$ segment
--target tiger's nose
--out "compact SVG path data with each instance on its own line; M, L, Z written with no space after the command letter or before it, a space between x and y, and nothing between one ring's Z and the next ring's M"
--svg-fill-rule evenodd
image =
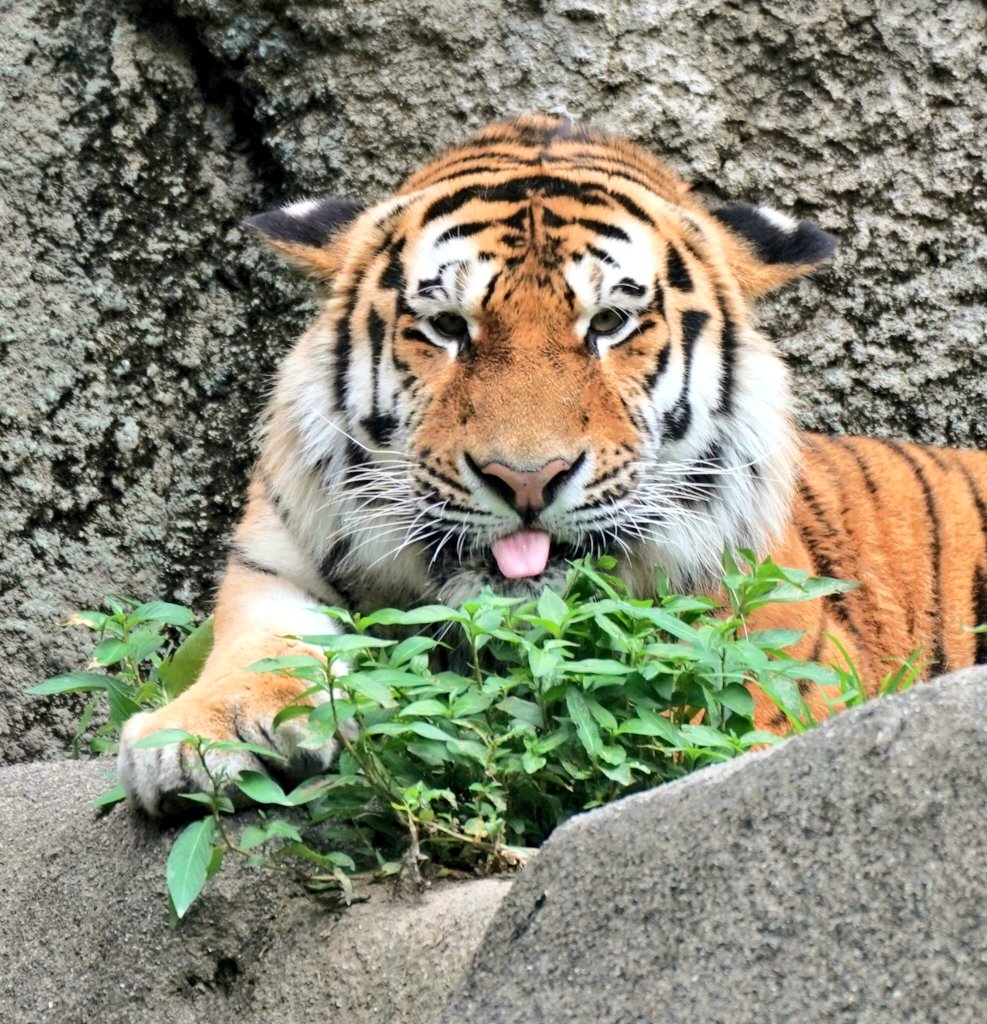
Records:
M539 511L547 505L554 491L562 481L562 477L571 469L571 463L561 459L554 459L535 471L521 471L498 462L490 462L480 468L480 473L488 484L521 513Z

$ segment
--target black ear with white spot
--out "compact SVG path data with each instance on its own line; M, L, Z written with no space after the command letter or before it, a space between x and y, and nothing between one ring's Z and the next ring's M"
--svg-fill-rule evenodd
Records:
M837 247L837 239L808 221L796 220L769 207L744 204L733 204L714 211L713 215L728 231L730 236L744 243L744 259L734 261L742 287L751 294L761 294L807 272L833 255Z
M298 201L280 208L246 218L243 225L259 232L272 247L301 269L315 276L324 278L336 271L336 261L326 247L333 237L361 213L363 207L349 199L336 197L323 198Z

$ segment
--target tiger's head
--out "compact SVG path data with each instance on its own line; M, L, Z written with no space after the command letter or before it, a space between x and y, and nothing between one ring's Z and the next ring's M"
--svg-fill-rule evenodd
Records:
M327 292L322 314L285 362L267 418L261 472L328 580L358 605L382 599L463 598L488 583L501 592L523 593L559 582L567 559L588 552L612 552L633 589L648 592L659 569L680 586L704 587L717 575L724 545L764 550L786 522L797 462L790 393L783 360L752 327L750 299L808 271L834 251L835 239L813 226L765 208L737 205L708 213L676 175L634 144L561 119L527 117L491 126L414 174L393 197L366 209L340 199L305 200L248 220L286 258L323 282Z

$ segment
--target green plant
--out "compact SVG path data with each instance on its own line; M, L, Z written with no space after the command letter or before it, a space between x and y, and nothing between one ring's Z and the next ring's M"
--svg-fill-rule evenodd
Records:
M115 753L119 734L126 720L137 711L162 705L175 698L197 678L212 642L212 620L207 619L196 627L193 612L179 605L160 601L142 603L114 594L104 598L105 610L81 610L74 615L69 624L84 626L97 634L98 640L90 658L89 671L76 671L53 677L27 691L35 697L74 693L94 694L86 703L71 742L73 755L78 757L83 736L89 729L104 698L106 718L95 730L88 743L91 753ZM122 792L113 790L104 803L123 798Z
M813 578L743 552L744 569L727 555L723 581L728 607L708 598L672 594L660 581L655 600L632 599L614 575L612 559L574 563L562 594L547 589L535 600L502 598L486 592L458 609L439 605L361 615L325 609L346 631L302 638L326 656L297 655L261 661L250 668L294 676L329 698L324 704L287 706L276 721L307 715L312 748L338 735L345 746L333 771L286 792L274 778L248 771L233 779L209 774L205 755L210 749L243 747L170 730L142 741L147 746L178 742L190 743L210 779L210 792L186 796L208 808L208 816L187 826L172 848L167 870L173 913L181 916L228 853L292 870L314 888L336 887L349 894L349 872L400 873L418 885L425 862L432 870L486 872L515 866L561 822L573 814L778 739L754 729L748 683L756 683L778 704L796 731L813 724L797 684L806 677L854 696L854 670L805 663L786 652L802 635L788 630L752 631L746 624L751 613L769 603L810 600L849 589L853 584ZM118 601L109 618L82 620L125 645L100 650L97 663L116 668L112 678L78 673L51 681L34 692L101 688L107 696L124 686L128 702L111 711L110 729L143 703L157 703L174 695L162 666L185 660L185 645L162 659L157 646L134 639L144 631L148 608ZM260 822L236 833L230 822L233 786L262 808ZM306 821L297 825L269 812L281 807L305 807ZM332 659L344 660L351 670L340 678L329 670ZM187 630L190 619L170 623Z

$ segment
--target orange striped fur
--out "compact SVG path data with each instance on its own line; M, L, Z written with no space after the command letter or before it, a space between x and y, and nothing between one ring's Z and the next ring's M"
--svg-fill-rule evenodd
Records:
M870 685L917 647L931 672L987 660L985 640L962 629L987 617L987 455L888 442L798 434L786 368L773 346L753 328L751 299L809 271L832 252L836 241L819 229L760 206L705 210L679 178L638 146L559 119L524 118L488 128L413 175L394 196L364 211L342 199L305 200L247 221L283 256L322 282L327 292L320 316L284 362L260 431L261 453L216 606L216 645L199 682L171 705L128 722L120 754L120 775L133 799L153 815L169 810L176 794L204 782L186 747L135 750L134 741L162 727L250 740L283 753L290 773L302 775L331 763L335 746L305 752L300 719L274 729L273 718L301 687L242 669L260 657L304 648L283 636L327 631L327 622L311 608L329 602L356 608L465 598L486 584L506 593L535 593L562 580L570 556L610 551L634 591L649 592L659 569L679 588L713 590L724 545L770 551L779 563L862 582L858 590L823 602L765 610L758 625L805 629L801 653L825 660L838 659L834 636L858 663ZM237 754L225 760L227 771L263 767L262 759ZM758 725L781 728L775 709L759 702Z

